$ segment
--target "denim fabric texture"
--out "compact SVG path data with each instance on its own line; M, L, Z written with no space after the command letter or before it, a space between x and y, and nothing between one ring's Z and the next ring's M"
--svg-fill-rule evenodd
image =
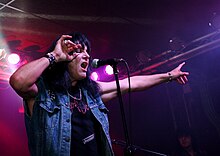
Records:
M35 103L33 108L33 112L31 116L27 113L28 111L27 107L24 101L25 115L25 121L26 129L28 137L28 143L30 154L33 156L70 156L71 138L71 120L70 99L66 90L57 89L53 87L48 87L44 82L42 78L40 78L37 84L39 93L35 100ZM96 97L92 97L90 93L84 88L82 88L83 93L86 98L86 100L91 111L95 117L101 125L101 131L102 149L104 149L104 153L103 156L114 156L113 152L109 132L109 124L107 114L108 110L103 103L99 94L98 93Z

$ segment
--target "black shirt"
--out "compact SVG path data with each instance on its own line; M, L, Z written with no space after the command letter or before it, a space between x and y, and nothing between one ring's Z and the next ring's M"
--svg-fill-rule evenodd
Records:
M72 125L71 140L71 156L99 156L100 154L99 150L100 151L98 147L100 147L99 130L100 125L93 115L86 102L85 98L84 98L80 89L75 90L70 92L69 93L71 104L72 117L71 118Z

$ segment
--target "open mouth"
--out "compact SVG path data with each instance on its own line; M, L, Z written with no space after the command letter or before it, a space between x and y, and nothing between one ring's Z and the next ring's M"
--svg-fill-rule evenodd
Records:
M83 62L81 65L82 68L85 69L87 68L88 63L87 62Z

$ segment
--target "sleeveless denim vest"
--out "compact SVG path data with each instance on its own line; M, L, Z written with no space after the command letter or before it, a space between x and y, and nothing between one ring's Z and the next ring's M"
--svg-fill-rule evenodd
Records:
M25 122L28 139L29 150L32 156L70 156L71 130L71 119L70 100L67 91L58 89L50 88L44 83L42 78L40 78L37 84L39 93L35 99L35 103L33 108L33 112L31 117L26 113L25 114ZM114 156L113 152L109 132L109 124L107 114L108 110L103 103L99 94L98 93L96 97L92 97L90 93L86 89L82 89L83 93L86 98L89 107L91 111L100 124L101 126L100 133L101 131L101 144L104 151L104 156ZM25 103L24 104L25 112L29 111Z

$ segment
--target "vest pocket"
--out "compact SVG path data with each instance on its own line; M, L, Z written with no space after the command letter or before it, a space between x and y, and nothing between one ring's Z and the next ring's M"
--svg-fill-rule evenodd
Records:
M54 106L52 102L48 101L44 103L42 103L39 105L40 110L39 115L39 119L41 123L42 128L46 129L51 128L52 128L56 127L59 121L59 115L60 117L59 113L61 113L60 110L60 106Z

